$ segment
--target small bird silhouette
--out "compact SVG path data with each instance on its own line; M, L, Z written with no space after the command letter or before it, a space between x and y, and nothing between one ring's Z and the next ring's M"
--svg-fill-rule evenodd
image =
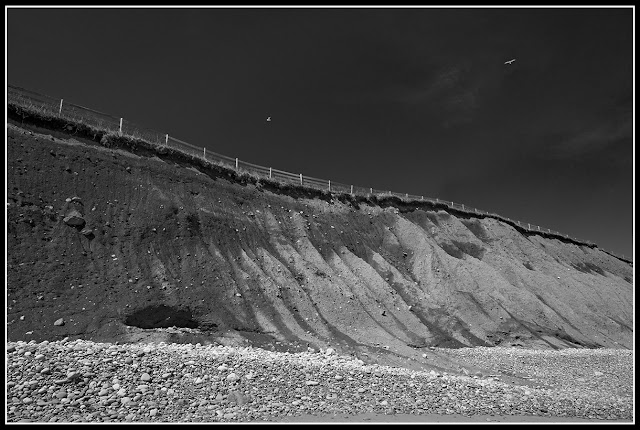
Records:
M267 122L271 122L271 118L270 115L267 119Z
M516 59L512 59L507 61L503 64L509 64L509 65L513 63L515 60L516 62Z

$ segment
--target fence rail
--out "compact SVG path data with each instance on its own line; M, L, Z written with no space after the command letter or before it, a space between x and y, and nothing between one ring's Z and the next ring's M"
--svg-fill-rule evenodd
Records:
M178 139L167 134L143 127L127 120L67 102L8 84L7 99L8 103L20 107L31 108L46 114L60 117L107 131L136 138L156 145L168 147L217 163L240 172L245 171L259 177L336 193L350 194L360 196L396 197L404 201L424 201L465 212L488 216L512 223L522 229L531 232L539 232L559 237L590 246L596 246L592 242L581 240L534 224L515 221L497 214L484 211L459 203L429 197L412 195L340 183L279 170L271 167L265 167L213 152ZM599 248L601 250L615 257L633 263L630 259Z

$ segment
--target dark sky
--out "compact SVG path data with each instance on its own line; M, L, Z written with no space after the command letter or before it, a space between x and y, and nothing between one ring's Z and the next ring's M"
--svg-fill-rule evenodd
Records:
M633 8L372 8L83 8L7 8L7 81L12 84L130 120L207 149L253 163L342 183L450 200L597 243L602 248L631 258L634 246Z

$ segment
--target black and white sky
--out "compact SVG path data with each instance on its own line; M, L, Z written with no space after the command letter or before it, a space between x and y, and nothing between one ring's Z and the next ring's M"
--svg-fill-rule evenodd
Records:
M273 7L82 7L6 7L6 57L7 83L115 115L215 152L260 165L342 183L450 200L590 241L605 249L631 258L634 250L634 7Z

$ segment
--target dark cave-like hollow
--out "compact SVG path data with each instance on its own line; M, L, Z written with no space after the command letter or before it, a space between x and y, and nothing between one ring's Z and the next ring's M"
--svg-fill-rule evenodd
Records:
M126 317L124 323L129 326L133 326L145 329L174 327L194 328L198 328L199 324L193 318L191 311L187 309L179 309L164 305L153 305L136 311Z

